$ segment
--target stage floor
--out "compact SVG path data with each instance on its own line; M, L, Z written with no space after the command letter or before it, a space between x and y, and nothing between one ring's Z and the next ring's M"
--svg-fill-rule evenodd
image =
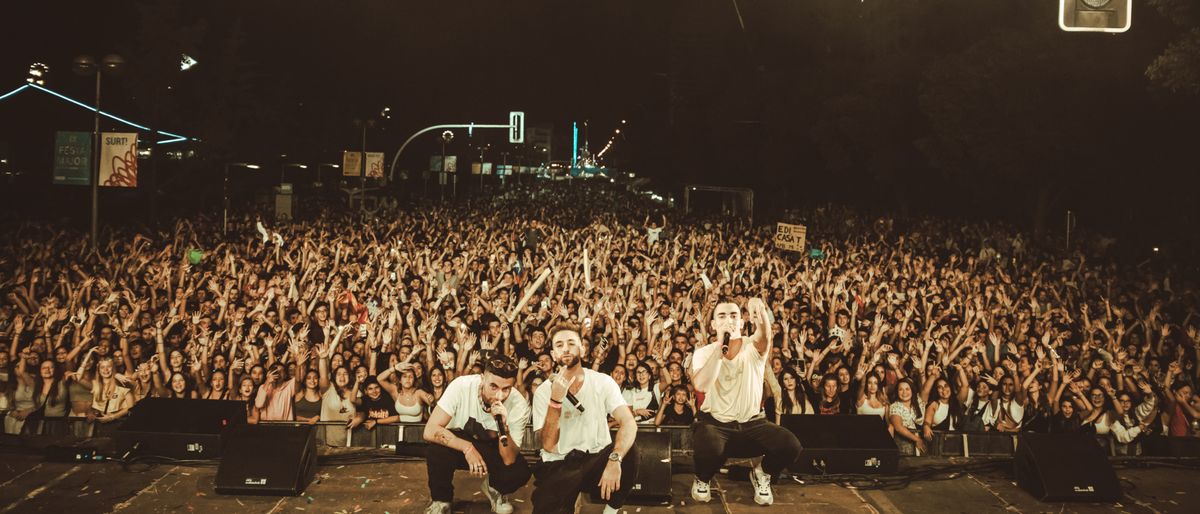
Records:
M82 514L110 512L137 513L285 513L308 512L333 513L420 513L428 502L424 462L418 461L318 466L317 478L300 497L225 496L214 493L215 466L156 465L148 469L124 470L119 463L49 463L41 455L6 453L0 455L0 514L32 512ZM997 513L1068 512L1200 512L1200 472L1161 467L1146 469L1119 469L1126 497L1118 504L1055 504L1038 502L1016 486L1005 472L968 475L945 481L914 482L905 489L889 491L854 490L834 485L803 485L792 483L777 485L775 506L766 508L752 504L750 484L724 476L716 478L713 502L699 505L689 497L692 475L676 474L673 478L674 501L670 506L628 505L625 513L701 513L802 512L883 514L941 512ZM480 480L457 472L454 513L486 513L491 511L479 491ZM530 486L513 496L517 514L531 512ZM600 513L602 506L585 501L579 512ZM948 460L908 460L904 466L943 463Z

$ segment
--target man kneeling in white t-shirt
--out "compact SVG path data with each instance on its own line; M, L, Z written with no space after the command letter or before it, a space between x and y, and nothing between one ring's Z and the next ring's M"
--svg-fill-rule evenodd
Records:
M606 503L604 514L614 514L622 507L637 477L636 421L617 384L609 375L582 368L580 359L588 352L575 326L567 324L560 324L550 329L551 355L562 370L537 388L533 398L533 427L541 443L541 456L543 463L534 472L537 479L532 497L534 514L556 514L573 512L579 493L586 491L597 491ZM609 414L620 423L614 443L610 434L607 419ZM578 400L578 405L565 401L568 391Z
M726 460L726 449L730 444L747 445L764 455L761 466L752 470L750 477L755 489L755 502L761 505L771 505L773 501L772 481L799 457L801 446L796 436L787 429L767 420L762 409L762 401L765 371L772 340L766 305L760 298L750 298L746 307L755 330L750 337L742 337L743 322L739 305L723 299L715 306L711 324L717 335L717 343L697 348L692 359L693 381L697 390L706 394L693 427L694 464L696 477L692 490L692 498L700 502L711 501L710 481Z
M517 366L510 357L498 355L487 360L483 374L459 376L449 384L434 409L425 427L424 437L429 443L426 462L432 504L426 510L427 514L449 514L453 496L453 474L455 470L468 469L475 476L488 476L483 482L482 491L491 503L492 511L498 514L509 514L514 510L507 496L526 484L532 474L519 450L529 418L529 406L521 394L511 394L516 378ZM497 416L501 419L509 436L506 444L498 432Z

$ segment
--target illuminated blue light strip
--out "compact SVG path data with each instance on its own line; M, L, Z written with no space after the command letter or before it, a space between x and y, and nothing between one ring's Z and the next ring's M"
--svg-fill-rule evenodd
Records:
M36 84L26 84L0 97L0 101L27 88L31 87L47 93L93 112L97 112L106 117L133 127L173 138L157 142L156 144L166 144L186 141L192 139L181 135L159 130L155 130L119 117L96 108Z
M109 118L146 131L153 131L153 129L124 119L101 110L56 92L34 84L30 84L30 86L84 108L90 111L97 112L102 115Z
M29 87L29 83L21 86L10 92L0 96L0 100L2 100L18 93Z
M571 164L572 168L577 167L578 151L578 129L577 122L573 122L573 136L572 157Z

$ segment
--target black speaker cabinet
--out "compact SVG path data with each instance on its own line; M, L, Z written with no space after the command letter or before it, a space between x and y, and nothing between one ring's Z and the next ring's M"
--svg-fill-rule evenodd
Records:
M883 474L897 472L900 453L895 443L889 434L885 422L879 416L857 415L786 415L781 418L782 425L796 435L803 448L798 459L789 469L798 473L819 474Z
M1082 434L1046 434L1024 433L1019 436L1014 458L1015 474L1018 485L1040 501L1049 502L1116 502L1121 498L1122 492L1118 479L1103 450L1092 435Z
M312 480L316 469L315 427L311 425L242 425L228 430L225 434L225 444L215 480L215 491L220 494L295 496L300 494Z
M670 433L662 432L639 432L635 443L638 449L638 477L632 488L630 498L640 502L669 504L672 499L672 438Z
M246 425L246 403L241 401L146 398L134 405L128 416L114 434L115 443L119 454L160 456L178 459L208 459L220 457L221 449L221 433L225 428Z
M637 478L632 487L628 499L629 503L642 504L670 504L672 500L672 474L671 461L673 444L670 432L638 431L636 437L635 446L638 452L638 469ZM604 503L596 491L591 496L592 503ZM616 433L612 432L612 438L616 441Z
M1167 457L1194 458L1200 457L1200 439L1193 437L1172 437L1157 435L1144 437L1140 441L1143 456Z

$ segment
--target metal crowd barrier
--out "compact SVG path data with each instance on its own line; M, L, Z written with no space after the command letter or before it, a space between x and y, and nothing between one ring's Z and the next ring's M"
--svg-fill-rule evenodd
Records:
M927 456L956 457L989 457L1010 456L1014 454L1018 445L1019 433L983 432L935 431L933 440L928 446ZM1126 444L1119 443L1112 434L1094 435L1099 445L1112 457L1140 455L1142 445L1137 441Z
M360 426L350 431L343 421L315 422L317 440L329 446L338 447L381 448L394 449L399 453L423 457L425 443L423 436L425 423L404 423L377 425L371 430ZM933 440L927 447L926 456L951 457L1010 457L1017 449L1019 433L942 431L935 431ZM83 417L44 417L34 423L27 423L20 435L64 436L84 438L109 435L119 424L100 424ZM639 425L638 432L670 433L672 442L672 454L675 458L692 455L692 432L690 426L682 425L665 426ZM1098 442L1112 456L1135 455L1141 450L1136 444L1121 445L1110 435L1096 435ZM540 446L536 440L531 426L527 426L523 435L521 449L528 455L536 455ZM291 421L261 421L262 424L278 424L299 425L303 423ZM9 410L0 410L0 420L7 416Z
M423 436L425 423L415 423L380 424L371 429L367 429L361 425L352 430L347 429L345 422L319 422L315 424L317 440L334 447L369 447L395 449L400 453L423 456L423 448L426 443ZM638 432L647 432L670 433L672 440L673 456L691 455L691 427L682 425L670 426L655 426L639 425ZM523 435L521 449L525 454L536 454L540 447L536 440L531 426L527 426ZM284 421L260 421L260 424L275 424L300 425L304 423Z

